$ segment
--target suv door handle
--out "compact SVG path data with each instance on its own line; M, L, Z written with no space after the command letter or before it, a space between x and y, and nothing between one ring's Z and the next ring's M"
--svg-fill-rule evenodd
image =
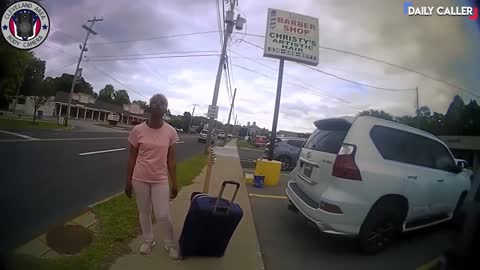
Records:
M408 176L408 179L417 179L417 176Z
M438 179L437 182L444 182L444 179Z

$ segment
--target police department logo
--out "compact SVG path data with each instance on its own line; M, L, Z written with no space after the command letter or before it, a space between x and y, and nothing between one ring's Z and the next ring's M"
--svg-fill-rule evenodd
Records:
M50 21L47 12L37 3L30 1L20 1L12 4L6 9L2 16L1 23L1 28L3 36L7 42L18 49L29 50L35 48L44 42L49 33L50 27Z

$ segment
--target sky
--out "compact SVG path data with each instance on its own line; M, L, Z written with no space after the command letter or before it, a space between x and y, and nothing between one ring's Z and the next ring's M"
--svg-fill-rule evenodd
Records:
M212 98L221 47L216 0L178 0L174 1L126 0L42 0L42 4L50 16L51 30L46 42L34 50L37 56L47 61L46 76L59 76L63 73L73 74L80 50L79 45L87 33L80 27L95 15L104 19L93 26L98 35L91 36L86 54L87 61L82 62L83 76L97 92L107 84L112 84L117 89L127 89L131 100L148 100L155 92L167 95L171 112L177 114L192 110L194 104L199 104L194 115L205 115ZM230 43L230 56L232 88L238 88L234 112L241 124L256 122L258 126L271 129L277 83L278 60L264 57L262 50L248 43L264 46L264 38L249 35L265 35L267 8L275 8L319 18L319 45L351 52L390 62L443 80L480 95L480 60L480 53L477 49L480 43L479 27L465 17L410 17L403 14L404 1L364 0L281 0L271 1L239 0L236 12L246 18L247 22L242 31L234 31ZM416 91L392 92L369 88L335 78L287 61L285 67L278 126L282 130L310 132L314 129L313 122L318 119L356 114L361 110L382 109L396 116L415 114ZM453 97L458 94L467 101L475 97L443 83L397 68L344 53L320 49L318 69L353 81L385 88L404 89L419 89L419 106L429 106L432 111L444 113ZM109 55L120 59L135 54L155 54L169 52L193 52L199 57L138 59L134 60L92 61ZM218 103L220 110L218 120L227 122L230 100L223 75L221 82ZM437 0L427 2L438 6L465 2L453 0ZM202 33L195 35L166 38L161 37L189 33ZM425 0L413 0L414 4L423 4Z

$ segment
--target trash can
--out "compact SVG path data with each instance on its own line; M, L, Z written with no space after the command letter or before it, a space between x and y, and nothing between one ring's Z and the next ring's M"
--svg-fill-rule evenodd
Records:
M264 184L265 176L255 175L254 175L254 179L253 183L254 187L261 188L265 187L264 186Z
M43 111L39 110L38 112L37 110L37 118L41 120L42 118L43 120Z

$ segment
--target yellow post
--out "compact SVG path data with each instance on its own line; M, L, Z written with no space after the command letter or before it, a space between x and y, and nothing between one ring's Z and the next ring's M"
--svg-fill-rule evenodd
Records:
M264 183L265 186L274 186L278 185L280 176L281 168L281 162L273 160L270 161L266 159L259 159L256 163L255 175L265 176Z

